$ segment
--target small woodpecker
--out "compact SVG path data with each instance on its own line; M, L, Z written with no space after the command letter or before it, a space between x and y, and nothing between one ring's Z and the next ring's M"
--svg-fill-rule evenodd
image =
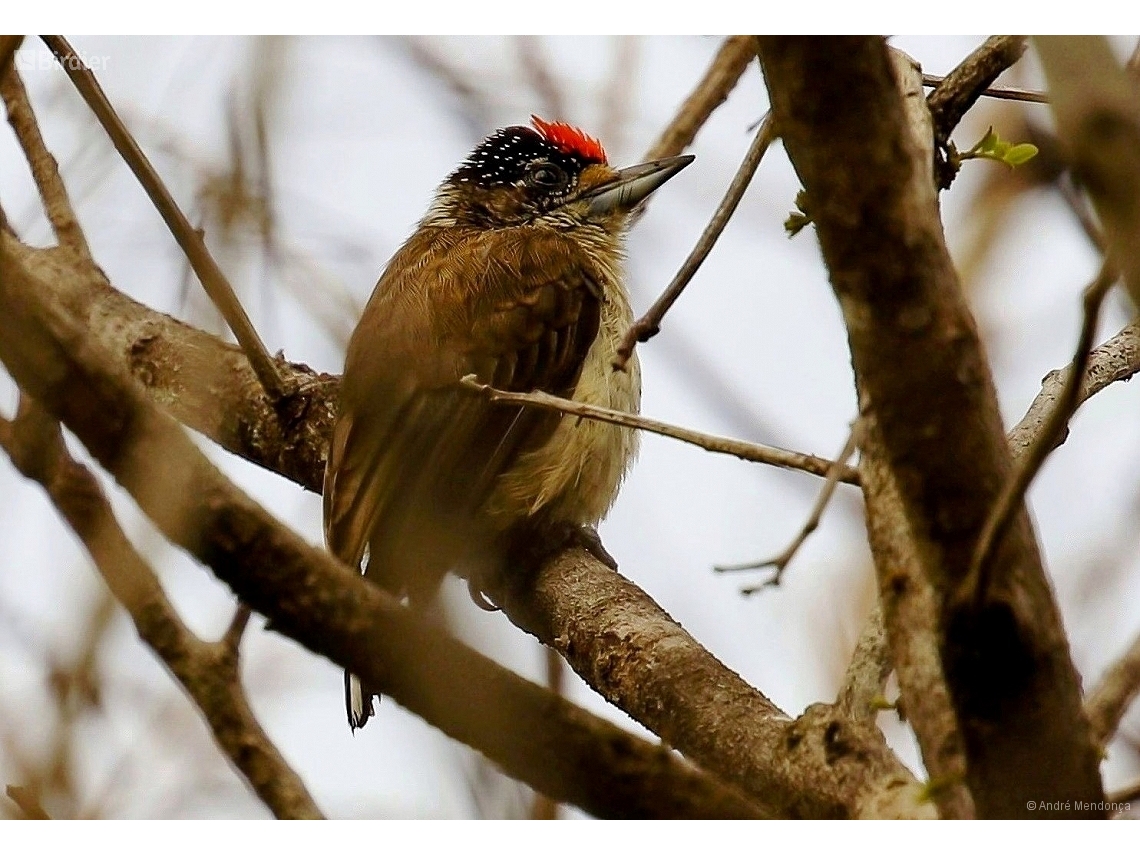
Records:
M610 367L617 347L633 319L622 270L624 236L632 211L662 184L694 160L692 156L666 158L619 170L609 167L602 144L571 125L532 118L533 127L509 126L487 137L441 185L418 228L388 263L349 342L323 490L325 539L332 554L390 592L417 605L431 599L449 569L467 578L475 595L479 577L502 565L513 544L549 532L590 529L608 513L638 445L634 430L529 408L496 404L459 384L468 374L496 388L518 392L541 391L627 412L640 410L640 377L636 355L620 373ZM346 672L346 699L350 728L360 728L372 717L374 691Z

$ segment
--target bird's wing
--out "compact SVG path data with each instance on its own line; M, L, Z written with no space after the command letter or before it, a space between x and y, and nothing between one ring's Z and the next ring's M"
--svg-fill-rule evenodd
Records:
M481 382L512 391L540 390L561 395L572 395L585 357L598 332L602 294L597 272L571 240L548 230L521 228L454 236L443 233L416 236L398 253L381 279L350 344L324 486L325 534L330 550L352 566L359 566L368 547L368 575L389 589L422 599L432 593L442 576L480 533L472 528L495 480L521 452L544 442L557 425L558 415L493 403L459 385L460 378L473 373Z

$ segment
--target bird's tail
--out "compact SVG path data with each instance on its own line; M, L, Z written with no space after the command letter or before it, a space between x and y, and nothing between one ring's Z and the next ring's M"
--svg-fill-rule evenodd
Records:
M358 676L345 671L345 698L348 721L353 732L358 728L362 728L375 713L374 700L380 694L366 685Z

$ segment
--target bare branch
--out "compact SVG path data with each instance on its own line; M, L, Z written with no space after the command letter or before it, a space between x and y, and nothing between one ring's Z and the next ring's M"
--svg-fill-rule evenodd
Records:
M735 35L727 37L703 77L682 105L672 121L646 153L645 160L651 160L680 154L692 143L701 128L712 114L726 99L756 55L755 37L744 35Z
M825 704L812 705L797 721L790 720L773 703L716 660L639 588L597 560L587 550L573 547L548 558L530 573L522 563L488 581L487 592L515 624L558 650L589 685L693 760L718 771L777 817L932 816L930 806L915 802L916 790L875 727L847 719Z
M26 819L37 820L50 820L51 818L39 803L35 795L28 788L9 784L6 788L6 794L22 811Z
M851 428L843 449L838 457L829 468L825 483L820 492L806 522L788 546L774 558L762 561L743 564L713 567L716 572L730 572L760 569L771 567L776 571L770 578L759 584L743 588L741 594L750 595L766 588L779 586L785 569L809 536L817 529L823 514L839 482L841 473L846 467L846 462L854 452L860 440L858 421Z
M1026 36L992 36L987 39L943 79L927 99L937 140L945 141L967 112L986 91L1000 74L1015 64L1024 54L1029 44Z
M1106 800L1110 802L1118 805L1131 803L1140 800L1140 778L1130 784L1118 790L1112 792L1106 795Z
M892 669L889 645L881 605L877 598L874 607L866 620L845 675L842 688L835 703L843 714L856 720L873 720L882 707L881 703L885 684Z
M1140 372L1140 320L1131 323L1106 342L1089 352L1076 393L1076 405L1080 406L1091 397L1116 382L1125 381ZM1075 367L1071 364L1064 369L1051 371L1044 379L1041 390L1020 422L1007 435L1013 457L1019 458L1026 454L1046 428L1048 420L1060 407L1059 402L1068 392ZM1055 443L1062 443L1065 438L1063 434L1054 438Z
M0 90L6 107L8 118L30 168L51 227L59 243L86 257L90 258L90 251L59 173L57 162L46 146L31 107L25 88L15 67L11 65L0 77Z
M1000 74L1019 60L1027 48L1027 39L1023 36L994 36L989 38L956 67L927 98L935 139L935 175L940 189L949 188L958 170L947 161L946 152L950 135L966 113Z
M1029 103L1048 104L1048 94L1043 92L1012 87L988 87L981 91L980 96L1003 100L1017 101ZM923 74L922 78L924 87L939 87L947 78L942 76L927 74Z
M539 392L520 393L501 390L478 382L472 374L460 380L463 386L484 395L494 402L506 404L519 404L642 430L686 442L716 453L728 454L747 461L802 471L825 478L835 466L835 462L813 456L749 442L705 434L639 415L583 403ZM858 485L859 481L858 471L842 464L838 470L838 481Z
M219 643L221 644L232 658L237 659L241 640L252 616L252 611L245 603L239 603L230 624Z
M141 638L163 662L198 707L212 731L216 743L253 790L278 818L323 818L299 776L293 771L259 724L249 706L237 670L237 660L227 632L227 641L208 645L195 636L180 619L148 565L125 537L98 483L87 468L73 460L65 448L58 424L32 401L22 397L19 416L0 441L21 473L43 485L56 507L83 542L112 593L127 609Z
M716 243L742 198L768 148L777 135L773 117L769 113L762 122L725 195L695 246L665 290L643 317L637 320L627 332L617 349L613 365L615 370L624 370L637 342L646 342L660 331L660 322L699 269Z
M289 392L274 360L270 355L226 277L209 252L201 235L190 223L141 149L112 106L93 74L64 38L57 36L44 36L44 42L60 62L74 85L97 118L118 151L144 188L188 259L200 281L240 344L269 398L276 403L284 398Z
M0 77L5 75L24 39L24 35L0 35Z
M1096 744L1103 750L1115 733L1127 709L1140 691L1140 637L1137 637L1124 655L1111 666L1085 700L1085 708Z
M603 816L757 817L760 811L738 794L661 747L650 745L491 662L412 612L388 594L289 531L226 480L195 447L177 424L153 408L139 389L50 296L50 289L24 269L11 251L12 238L0 237L0 358L16 380L72 429L92 454L123 485L166 536L206 564L246 603L271 619L274 628L345 667L448 734L480 750L512 776L557 799Z
M956 595L979 607L990 592L992 559L1015 514L1022 506L1027 489L1045 461L1067 431L1068 425L1080 402L1080 385L1087 366L1103 300L1119 275L1111 262L1105 261L1093 282L1085 289L1083 301L1084 310L1081 330L1070 372L1054 408L1004 484L981 529L969 571Z
M967 813L964 782L981 817L1027 816L1027 802L1046 794L1074 805L1104 800L1096 756L1081 709L1079 683L1025 509L1000 548L1001 581L984 609L965 609L949 599L968 571L976 537L1012 466L994 388L979 336L946 248L931 171L930 137L908 113L908 104L922 105L920 73L892 59L884 40L873 38L760 38L760 55L782 141L811 200L816 232L847 327L862 416L868 420L863 472L869 532L893 654L908 712L933 707L934 730L913 718L940 810ZM938 791L944 786L955 794L949 804ZM919 697L941 681L948 689Z

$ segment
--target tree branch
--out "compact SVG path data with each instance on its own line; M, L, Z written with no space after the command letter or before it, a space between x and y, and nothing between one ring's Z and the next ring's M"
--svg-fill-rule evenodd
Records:
M968 573L956 595L980 605L988 596L991 579L992 558L1016 512L1023 505L1026 492L1047 458L1067 432L1069 423L1080 403L1080 387L1090 355L1104 298L1118 276L1116 268L1106 260L1093 282L1085 289L1083 303L1083 320L1072 365L1055 405L1038 432L1033 442L1017 460L1015 468L1003 486L981 529Z
M1102 751L1114 735L1125 713L1140 691L1140 637L1137 637L1124 655L1110 667L1086 698L1085 709L1090 722L1093 737Z
M616 351L613 366L614 370L624 371L637 343L647 341L659 333L662 319L679 297L710 253L739 204L768 148L777 135L774 121L770 113L762 121L754 139L737 170L721 202L694 247L662 294L644 315L635 322L625 334Z
M57 162L45 145L29 101L26 90L13 64L0 74L0 94L4 100L9 122L28 163L50 224L58 242L85 257L90 258L90 251L59 173Z
M851 427L844 447L835 461L831 463L826 478L806 521L789 544L773 558L741 564L714 567L715 572L733 572L769 568L774 568L773 576L761 583L742 588L741 594L750 595L765 588L779 586L785 570L807 539L817 528L839 482L841 472L847 465L847 461L855 451L859 443L860 428L857 421Z
M986 91L999 75L1018 61L1026 50L1028 42L1025 36L994 36L989 38L943 79L927 98L934 134L934 169L939 189L949 188L958 170L949 163L946 156L950 135L966 113Z
M1125 381L1140 372L1140 319L1131 323L1110 339L1090 352L1077 388L1077 407L1114 382ZM1072 363L1064 369L1051 371L1043 380L1042 389L1031 404L1023 418L1009 433L1008 440L1013 456L1017 459L1026 453L1045 429L1048 418L1059 407L1059 401L1066 393L1075 367ZM1054 438L1058 444L1065 441L1065 433Z
M837 481L859 485L859 472L842 461L831 461L814 456L749 442L706 434L639 415L562 398L541 392L522 393L505 391L480 383L471 375L461 380L462 385L485 396L494 403L518 404L642 430L698 446L710 452L728 454L750 462L762 463L782 468L803 471L826 479L834 469Z
M1047 104L1049 99L1047 93L1013 87L987 87L979 95L995 99L1041 104ZM924 87L938 88L947 78L942 76L927 74L923 74L922 79Z
M324 818L298 775L293 771L259 724L248 703L240 681L236 648L227 639L213 644L203 642L184 625L148 565L122 531L99 484L87 468L73 460L65 448L58 423L28 399L22 398L18 419L0 431L0 443L20 472L42 485L65 520L82 541L111 591L127 610L141 639L151 648L191 698L210 727L216 743L253 790L278 818L309 819Z
M987 90L1000 74L1015 64L1024 54L1029 44L1026 36L993 36L988 38L940 82L927 98L936 139L945 142L967 112Z
M206 564L247 604L270 618L274 628L345 667L448 734L480 750L510 774L552 797L602 816L756 817L757 809L730 790L660 747L653 747L494 664L426 622L378 588L283 527L226 480L195 448L178 425L152 407L106 352L100 349L51 297L49 288L20 265L10 237L0 235L0 357L14 378L80 437L93 456L123 485L166 536Z
M795 722L706 651L642 590L592 557L585 549L561 551L529 574L518 566L490 581L487 592L515 624L559 651L590 686L693 760L718 771L778 817L920 816L930 810L918 802L915 785L871 724L850 721L828 705L815 704Z
M202 236L190 223L135 140L110 103L93 74L64 38L57 36L46 36L42 39L59 61L72 82L107 133L115 147L142 185L185 254L199 280L240 344L266 393L273 402L280 401L293 391L286 388L282 376L224 274L208 250Z
M680 154L692 143L699 131L715 110L724 102L747 68L756 57L755 37L747 35L734 35L726 38L704 76L681 106L674 118L646 153L645 160L652 160Z
M907 68L904 92L883 39L761 38L761 59L784 145L809 196L824 260L845 317L863 417L868 419L864 489L872 547L900 685L934 783L956 789L962 769L979 817L1022 817L1031 798L1093 803L1103 800L1098 764L1081 707L1078 679L1027 516L1022 507L996 558L1000 570L984 607L966 607L949 599L967 573L976 536L1012 466L988 365L944 242L931 170L929 135L908 118L907 104L922 101L920 74ZM942 799L934 789L941 810L958 815L968 809L964 798ZM922 697L941 672L948 690ZM930 708L932 696L937 701L930 730L918 717Z
M865 622L845 675L842 688L835 704L844 715L857 720L873 720L882 708L881 702L885 684L893 668L890 658L889 645L880 602L876 599L873 609Z

